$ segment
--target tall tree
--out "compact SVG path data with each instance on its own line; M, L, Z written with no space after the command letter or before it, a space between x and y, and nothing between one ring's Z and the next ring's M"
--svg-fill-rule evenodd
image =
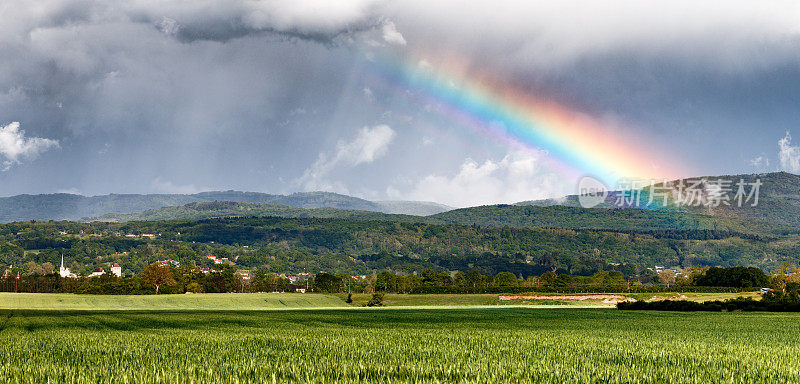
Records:
M141 275L142 281L148 284L155 286L156 290L156 294L158 294L160 286L169 286L174 285L177 283L170 267L159 263L149 264L142 272Z
M667 287L671 287L675 284L676 276L674 272L670 269L666 269L664 270L658 274L659 280L663 285L664 283Z

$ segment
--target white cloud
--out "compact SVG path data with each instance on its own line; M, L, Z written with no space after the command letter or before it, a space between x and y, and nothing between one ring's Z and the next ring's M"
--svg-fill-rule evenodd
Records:
M754 158L749 161L750 165L758 169L763 169L769 167L770 161L769 163L769 158L766 157L762 155L761 155Z
M315 163L305 171L303 176L299 180L306 190L326 190L346 193L346 189L343 185L332 183L326 179L330 172L340 166L352 167L362 164L371 163L384 155L387 151L396 134L394 130L387 125L378 125L371 128L363 127L351 141L340 140L337 144L335 153L331 156L321 153Z
M406 196L410 200L433 201L457 207L462 207L502 203L511 203L528 200L548 198L564 195L569 191L567 183L562 176L543 170L539 161L543 154L527 151L517 151L509 154L499 161L487 160L481 164L471 159L466 159L455 176L429 175L418 182Z
M333 32L345 28L350 24L361 20L369 15L369 9L377 2L373 0L352 0L341 2L334 2L327 0L295 0L287 2L277 1L259 1L247 0L239 2L245 12L243 19L250 26L254 28L273 28L283 30L291 30L295 28L301 28L313 32Z
M368 87L364 87L362 91L365 97L371 100L374 100L374 95L372 89Z
M20 126L19 122L13 122L3 127L0 127L0 154L6 159L3 163L5 170L9 169L12 164L19 163L22 158L32 159L36 157L41 153L55 147L58 147L59 143L57 140L36 137L26 138L24 130L19 130Z
M81 195L81 191L74 187L70 188L57 190L57 193L71 194L76 195Z
M168 180L163 180L159 177L157 177L151 181L151 190L157 193L180 194L193 194L201 192L204 190L209 190L209 188L199 188L192 184L184 185L177 185L172 182Z
M395 24L390 21L385 21L382 27L383 40L388 43L396 45L405 46L407 43L404 37L396 28Z
M361 129L355 138L349 142L339 141L335 158L333 160L334 163L342 162L349 165L355 165L373 162L375 159L384 155L389 145L395 136L395 131L387 125L379 125L372 128L365 127Z
M781 170L797 174L800 173L800 146L791 146L791 135L787 130L785 137L778 141L779 149L779 157Z

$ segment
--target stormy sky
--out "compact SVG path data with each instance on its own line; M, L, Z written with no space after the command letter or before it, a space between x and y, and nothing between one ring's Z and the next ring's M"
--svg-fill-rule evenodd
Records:
M66 192L88 195L111 193L183 193L230 189L276 193L324 190L377 200L424 200L459 206L538 199L574 193L576 179L548 165L551 152L532 143L520 146L486 137L445 114L413 88L389 84L374 73L373 67L387 56L401 63L434 63L456 58L469 77L473 72L513 86L518 92L541 95L611 129L633 145L658 149L685 177L783 170L800 174L800 4L793 1L456 1L198 0L192 1L0 0L0 195Z

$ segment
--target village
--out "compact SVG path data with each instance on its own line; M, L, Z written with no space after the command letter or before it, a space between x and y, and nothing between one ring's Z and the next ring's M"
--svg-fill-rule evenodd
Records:
M83 275L71 271L70 268L65 266L64 261L62 257L58 275L62 278L75 279L75 280L83 278L90 279L109 274L118 278L122 278L129 279L135 277L132 275L123 275L122 268L117 262L113 263L108 271L101 267L95 268L93 272ZM277 279L285 279L289 283L286 291L292 292L305 293L311 290L312 283L317 275L313 273L304 272L295 274L274 274ZM236 264L227 258L219 258L213 255L205 256L216 265L220 265L232 267ZM249 283L252 279L252 274L250 270L236 269L233 273L244 282ZM180 261L169 259L157 261L153 264L171 268L177 268L181 266ZM197 267L192 265L205 275L219 273L223 270L203 267ZM369 277L366 275L353 275L349 277L354 281L366 281ZM8 273L14 269L11 267L6 270L4 277L8 277ZM16 278L20 277L18 272Z

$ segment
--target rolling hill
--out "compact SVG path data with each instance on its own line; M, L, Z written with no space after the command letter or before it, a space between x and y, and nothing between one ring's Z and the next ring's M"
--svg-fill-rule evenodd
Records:
M43 221L50 220L75 220L100 216L111 213L126 214L173 206L181 206L189 203L223 201L282 205L300 208L317 208L326 207L330 208L402 214L432 214L447 211L450 207L427 202L402 201L374 202L354 197L328 192L316 192L296 193L288 195L279 195L251 192L229 191L218 191L193 194L113 194L87 197L73 194L62 194L20 195L0 198L0 222L9 222L35 220Z
M714 180L729 180L734 183L730 187L728 204L703 204L699 206L687 206L676 208L674 202L678 192L675 180L669 188L669 203L666 208L656 209L661 212L671 212L675 217L688 218L692 224L695 219L700 220L700 225L715 225L719 228L763 228L768 227L778 231L788 230L793 232L800 223L800 176L784 172L758 174L711 176L684 179L684 185L696 185L698 190L697 199L704 202L710 202L716 187ZM753 207L753 200L740 206L734 198L737 191L736 183L741 180L749 184L760 181L758 203ZM560 199L554 199L518 202L514 206L543 207L563 206L568 207L580 207L577 195L571 195ZM624 194L618 190L609 194L605 201L595 208L620 209L616 201ZM647 201L651 191L649 187L641 190L642 201ZM631 213L633 217L639 213ZM655 188L662 188L660 184ZM454 212L449 215L458 215Z
M620 192L613 193L596 208L581 208L575 195L559 199L484 206L456 209L433 203L398 201L370 201L338 194L319 192L278 195L232 191L208 192L191 195L111 195L88 197L64 194L31 196L23 195L0 199L0 221L90 218L100 221L192 220L225 217L328 218L365 221L391 221L439 224L476 225L483 227L505 227L603 229L627 231L670 230L713 230L772 235L795 234L800 232L800 176L780 172L754 175L737 175L687 179L691 183L697 181L701 199L708 199L714 185L702 181L721 179L752 182L757 179L761 182L758 205L738 207L733 201L728 205L654 209L620 208L614 203ZM651 190L640 190L645 202Z
M312 218L366 221L381 221L448 225L474 225L486 228L508 227L531 228L600 229L619 231L677 230L681 231L712 230L769 235L789 231L786 227L759 221L747 221L735 218L710 216L699 213L636 209L591 209L563 206L529 206L495 205L458 209L429 216L419 216L330 208L299 208L282 205L232 202L202 202L124 214L106 214L89 221L118 222L172 220L198 220L216 218L250 217Z
M213 202L196 202L178 206L164 207L141 212L127 213L112 213L93 218L87 221L121 222L134 221L178 220L196 220L227 217L271 217L294 218L331 218L349 220L360 220L399 221L408 222L425 221L424 217L397 214L391 214L362 210L350 210L326 207L314 208L300 208L286 205L238 202L232 201L215 201Z

